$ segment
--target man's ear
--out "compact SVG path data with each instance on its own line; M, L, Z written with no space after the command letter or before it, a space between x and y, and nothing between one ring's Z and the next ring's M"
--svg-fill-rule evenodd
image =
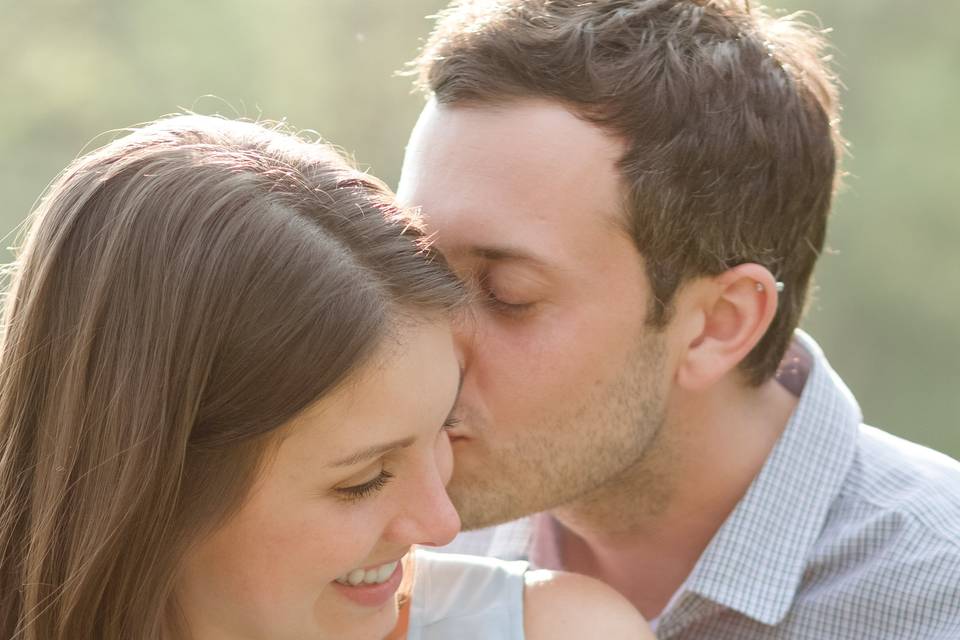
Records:
M677 384L689 390L701 390L711 385L736 367L763 337L774 318L777 307L777 284L771 272L761 265L750 263L737 266L717 276L698 280L682 292L677 309L680 313L677 339L682 341L685 353L676 370Z

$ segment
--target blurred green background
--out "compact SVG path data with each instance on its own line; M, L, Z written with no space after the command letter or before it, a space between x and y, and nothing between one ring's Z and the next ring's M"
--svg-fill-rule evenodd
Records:
M186 108L202 112L286 120L299 128L314 129L355 155L362 164L395 186L405 141L423 100L410 92L410 80L393 75L412 56L431 25L424 17L443 7L443 0L176 0L131 2L118 0L0 0L0 226L11 246L17 228L49 181L76 155L107 140L98 134ZM960 458L960 367L956 366L960 350L960 205L955 194L960 184L960 127L956 119L960 103L960 3L955 0L776 0L771 6L784 10L810 9L832 33L836 66L844 82L844 131L852 145L845 169L851 174L836 204L830 237L831 252L822 258L818 273L819 292L804 326L816 336L858 398L869 422Z

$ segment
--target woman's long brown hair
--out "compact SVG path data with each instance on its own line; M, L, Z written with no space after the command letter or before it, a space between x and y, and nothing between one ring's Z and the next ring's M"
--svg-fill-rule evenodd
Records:
M461 297L456 282L424 245L417 229L393 208L385 185L353 168L328 146L304 140L258 124L188 115L169 118L139 129L70 165L41 201L19 253L7 297L0 363L0 637L26 640L153 639L178 635L172 591L179 557L189 543L218 524L239 506L255 475L271 432L347 378L400 320L451 309Z

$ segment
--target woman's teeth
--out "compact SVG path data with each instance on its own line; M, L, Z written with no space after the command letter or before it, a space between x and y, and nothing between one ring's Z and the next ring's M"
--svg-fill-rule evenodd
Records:
M349 586L357 586L361 584L381 584L385 582L392 576L398 565L398 561L394 561L368 570L360 569L356 569L336 579L338 583Z

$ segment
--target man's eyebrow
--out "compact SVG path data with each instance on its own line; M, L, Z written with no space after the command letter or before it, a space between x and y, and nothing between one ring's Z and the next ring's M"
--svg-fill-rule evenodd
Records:
M518 248L506 246L474 246L469 249L469 254L474 257L492 261L515 261L528 263L536 266L547 267L551 266L549 262L533 254Z
M338 467L351 466L367 460L372 459L389 451L406 448L412 445L417 440L413 437L406 438L386 443L375 445L365 448L330 464L331 467Z

